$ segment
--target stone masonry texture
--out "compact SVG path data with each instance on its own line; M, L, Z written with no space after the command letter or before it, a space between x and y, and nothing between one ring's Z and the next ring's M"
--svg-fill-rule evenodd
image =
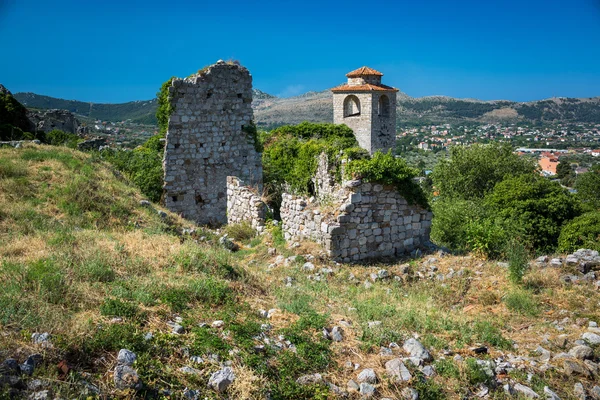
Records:
M260 233L264 232L266 219L267 207L259 195L252 190L252 188L246 186L236 177L230 175L227 179L227 214L228 224L234 224L246 221L250 223L253 228Z
M227 222L227 176L235 176L248 184L260 188L262 181L261 155L255 150L253 137L245 133L243 128L251 123L253 116L252 107L252 78L247 69L237 64L220 61L185 79L174 79L169 90L169 98L174 110L169 119L164 157L164 203L168 209L200 224L220 225Z

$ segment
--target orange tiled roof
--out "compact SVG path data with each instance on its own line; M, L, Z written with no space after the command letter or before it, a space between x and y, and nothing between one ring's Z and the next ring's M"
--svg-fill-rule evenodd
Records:
M371 68L364 66L362 67L357 69L346 74L346 76L350 78L363 76L365 75L369 75L382 76L384 75L380 72Z
M352 85L345 84L338 86L331 89L332 92L356 91L360 92L379 91L389 91L398 92L399 90L395 88L386 85L380 84L376 85L374 84Z

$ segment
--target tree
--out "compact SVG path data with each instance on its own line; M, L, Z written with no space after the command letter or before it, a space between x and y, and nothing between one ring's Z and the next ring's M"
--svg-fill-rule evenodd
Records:
M490 214L507 226L512 226L520 232L514 232L515 235L523 235L520 239L524 244L534 249L549 251L553 250L556 246L563 223L579 215L581 211L577 199L557 183L535 174L527 174L508 178L497 184L485 199L484 203Z
M556 169L556 174L557 178L562 179L569 175L574 171L571 167L570 163L566 162L559 162Z
M593 210L600 209L600 164L592 166L591 170L579 176L575 182L575 188L577 192L577 196L586 207Z
M580 248L584 248L600 250L600 211L586 213L565 224L560 234L558 242L558 248L560 252L566 253L574 251Z
M487 193L491 192L495 185L507 177L522 174L533 174L536 168L536 164L532 159L521 157L514 153L510 144L491 143L486 145L476 144L469 147L461 146L456 146L451 149L449 159L441 160L434 170L432 176L435 188L439 191L441 197L469 200L482 199Z

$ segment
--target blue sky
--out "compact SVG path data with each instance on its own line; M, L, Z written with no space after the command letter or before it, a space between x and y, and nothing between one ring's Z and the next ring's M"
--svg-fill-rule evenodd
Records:
M120 102L153 98L161 83L171 76L186 76L219 59L236 59L251 70L256 88L276 95L289 96L312 90L323 90L342 83L348 71L366 64L384 73L384 82L412 96L445 95L462 98L532 100L554 96L585 97L600 96L600 0L487 0L339 1L315 0L293 1L190 1L0 0L0 82L13 92L28 91L63 98L97 102Z

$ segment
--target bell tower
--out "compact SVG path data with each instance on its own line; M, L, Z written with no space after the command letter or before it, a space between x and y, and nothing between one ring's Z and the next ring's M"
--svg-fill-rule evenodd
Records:
M385 152L393 148L395 143L396 121L396 95L398 89L381 84L382 73L371 68L365 66L345 74L348 79L347 83L331 89L333 93L333 112L335 124L344 124L352 129L360 146L372 154L378 150Z

